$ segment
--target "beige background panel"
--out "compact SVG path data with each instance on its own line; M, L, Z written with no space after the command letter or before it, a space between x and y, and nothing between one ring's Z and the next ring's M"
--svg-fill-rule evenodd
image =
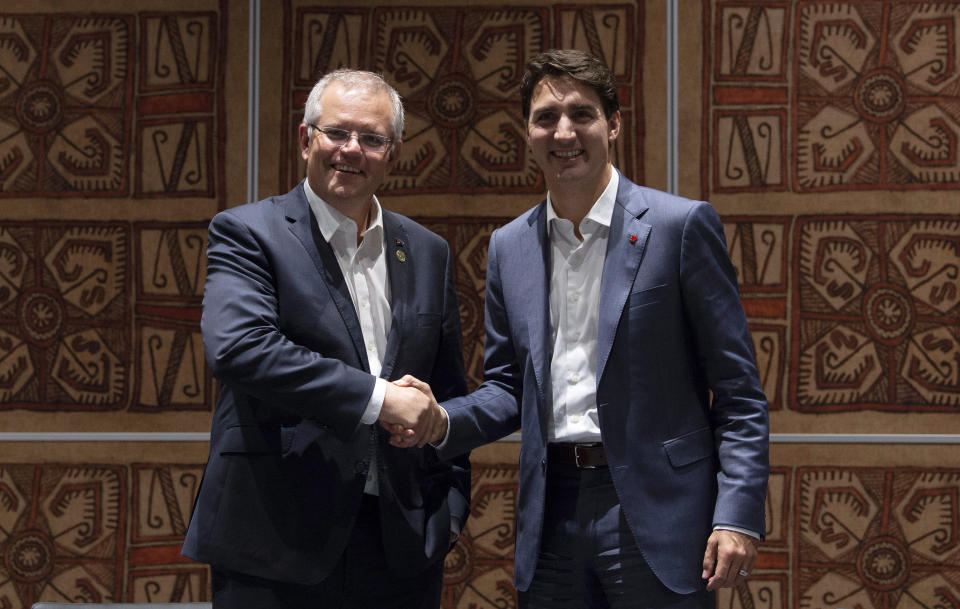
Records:
M708 197L724 213L948 213L960 213L954 192L960 184L955 137L960 128L955 117L956 54L937 39L956 27L956 3L948 2L930 6L914 2L817 1L731 2L684 0L679 3L682 23L700 23L702 28L680 28L681 149L682 193L698 198Z
M956 496L960 490L960 469L955 465L955 446L797 443L772 445L765 538L747 585L718 594L720 607L842 607L844 598L857 597L859 607L889 607L908 597L929 606L957 589L960 549L953 531L957 530ZM37 599L55 600L57 585L84 600L208 600L207 568L178 557L185 521L206 453L206 443L156 443L63 443L53 450L39 443L6 443L0 461L0 545L7 559L2 567L10 578L0 589L12 609L24 608ZM474 451L472 510L464 534L446 561L443 608L512 606L517 596L511 586L518 474L517 466L518 442L502 442Z
M206 222L230 200L245 196L246 129L247 91L247 2L147 2L98 2L95 14L79 3L6 3L1 16L7 43L0 52L6 77L0 92L0 245L4 253L0 276L0 408L5 411L5 431L206 431L215 388L204 363L198 325L204 278Z
M205 443L3 443L0 461L0 544L5 558L0 586L0 600L10 609L27 609L36 601L83 602L142 601L209 601L209 577L207 568L180 557L179 551L206 456Z
M681 193L710 200L724 219L728 246L738 277L763 383L771 404L773 431L781 433L931 433L956 431L960 410L960 278L958 176L951 165L960 129L953 118L958 62L949 45L935 43L959 26L957 3L927 5L911 2L702 1L680 2L681 23L700 23L700 29L680 28L679 77L681 94L680 159ZM862 49L854 42L864 33Z
M880 608L911 601L928 607L957 594L958 553L954 534L957 523L954 498L960 490L960 470L956 466L954 446L843 444L779 444L772 447L766 537L747 585L718 594L720 607L806 607L821 608L855 606Z

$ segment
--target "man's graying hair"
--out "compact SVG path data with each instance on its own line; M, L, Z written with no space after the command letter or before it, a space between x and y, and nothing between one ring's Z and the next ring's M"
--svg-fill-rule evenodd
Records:
M531 102L534 89L538 82L547 76L562 77L566 76L587 86L597 93L601 101L605 115L608 119L619 110L617 84L614 74L600 58L582 51L567 49L551 49L537 55L529 60L522 78L520 87L523 116L525 120L529 118Z
M402 139L404 127L404 111L401 99L397 91L379 75L371 72L359 70L342 68L324 75L314 86L309 95L305 104L304 113L302 124L307 125L314 123L321 115L322 111L320 99L327 86L334 82L340 83L346 86L360 88L372 91L381 91L388 94L393 108L393 117L391 138L396 142Z

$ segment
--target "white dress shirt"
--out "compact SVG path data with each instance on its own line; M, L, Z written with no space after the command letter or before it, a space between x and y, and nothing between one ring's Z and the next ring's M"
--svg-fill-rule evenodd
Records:
M328 204L313 191L308 182L304 181L304 191L324 239L331 245L346 283L360 324L371 374L377 378L366 409L361 419L362 424L373 424L378 420L386 389L386 381L379 377L391 323L390 288L387 273L384 242L384 230L380 205L375 195L372 201L369 223L359 244L357 240L358 227L355 222ZM371 463L364 491L371 494L378 494L375 463Z
M601 442L601 435L596 401L599 304L601 282L611 222L620 175L614 170L607 186L578 226L582 241L576 236L573 223L557 216L548 192L547 199L547 223L551 252L551 271L549 291L550 324L553 342L553 352L550 369L553 404L552 415L548 429L548 442Z

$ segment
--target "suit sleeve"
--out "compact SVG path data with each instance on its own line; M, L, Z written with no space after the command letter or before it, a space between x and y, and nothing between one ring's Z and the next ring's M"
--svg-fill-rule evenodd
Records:
M444 244L446 265L444 287L444 297L440 343L431 377L431 387L437 400L442 401L467 394L463 358L459 307L455 287L452 276L452 259L448 245ZM469 456L463 453L448 460L454 476L454 481L448 493L448 505L451 517L456 520L458 533L466 520L470 507L471 478Z
M764 533L765 496L769 470L769 436L767 403L759 381L749 332L738 289L735 270L728 256L721 220L711 206L701 202L692 209L686 220L683 233L680 271L685 315L693 331L698 364L713 395L710 416L719 463L717 499L714 514L714 525L728 525Z
M450 428L446 444L441 451L443 457L465 453L477 447L494 441L518 430L520 426L520 397L522 390L522 378L511 336L509 320L505 306L500 277L496 246L498 231L493 231L488 250L485 305L485 334L484 381L471 395L447 401L443 404L450 418Z
M284 262L273 259L260 240L236 214L228 211L217 214L208 230L207 275L201 324L207 359L215 377L235 390L254 397L268 406L317 421L334 429L339 436L347 438L356 430L376 382L372 375L294 343L280 331L279 300L273 277L272 264Z

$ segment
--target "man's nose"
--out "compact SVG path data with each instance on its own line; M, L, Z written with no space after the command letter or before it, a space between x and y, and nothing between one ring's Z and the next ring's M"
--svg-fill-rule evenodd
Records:
M569 139L575 135L573 122L565 115L561 115L558 121L555 133L555 137L558 139Z
M359 143L359 135L355 133L351 133L348 137L347 141L343 143L340 147L342 152L353 153L359 153L362 149Z

